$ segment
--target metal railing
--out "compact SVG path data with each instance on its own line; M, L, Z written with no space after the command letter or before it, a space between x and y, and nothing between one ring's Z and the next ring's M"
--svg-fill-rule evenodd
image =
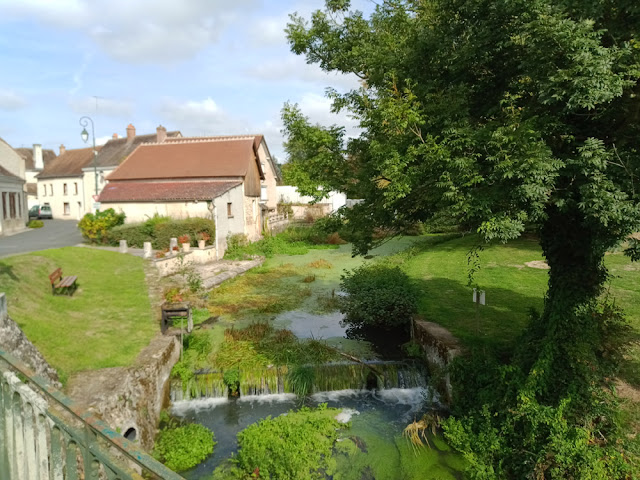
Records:
M4 351L0 350L0 479L5 480L105 480L153 479L182 480L181 476L172 471L141 450L138 445L128 440L95 417L78 409L70 399L50 386L45 379L35 376L27 367Z

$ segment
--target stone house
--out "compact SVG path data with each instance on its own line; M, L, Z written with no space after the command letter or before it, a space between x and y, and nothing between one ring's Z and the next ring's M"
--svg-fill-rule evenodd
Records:
M0 138L0 236L21 231L25 229L28 221L28 214L25 181L25 163L21 156L8 144L4 140Z
M96 157L95 168L93 162L82 169L83 175L83 184L85 213L93 211L94 195L99 195L106 184L106 177L114 171L140 144L149 143L162 143L168 138L174 138L183 136L179 131L173 131L167 132L166 128L161 125L157 127L155 134L136 135L136 128L130 123L126 129L126 137L120 137L115 132L111 139L102 146Z
M83 168L92 163L94 158L94 152L92 147L79 149L68 150L61 144L59 155L45 165L42 171L36 175L37 183L38 200L41 205L49 204L54 218L59 219L79 220L91 207L86 205L85 200L86 196L84 190L84 175ZM100 151L101 147L96 147L96 153Z
M27 203L28 209L39 204L37 186L37 180L36 176L43 170L44 166L54 159L56 155L54 151L50 149L42 149L41 144L33 144L33 148L16 148L15 151L22 157L25 162L25 174L27 198Z
M277 200L275 193L278 175L263 135L241 136L178 138L168 138L162 143L140 145L108 178L108 182L100 196L101 209L113 208L126 214L128 223L145 221L156 214L176 218L199 217L212 218L216 224L216 246L221 256L226 249L228 235L244 234L253 242L261 237L263 223L270 211L275 211Z

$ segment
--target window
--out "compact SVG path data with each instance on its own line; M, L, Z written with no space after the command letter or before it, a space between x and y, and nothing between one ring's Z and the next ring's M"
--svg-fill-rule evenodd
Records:
M227 214L229 218L231 218L233 217L232 210L232 203L230 202L228 203L227 204Z
M78 195L78 186L77 182L74 182L74 195Z
M50 195L53 196L53 185L51 184L49 185L50 189Z
M9 200L10 218L15 219L16 217L16 194L14 193L9 193Z
M67 185L65 182L63 185L63 195L68 195L68 190Z
M43 196L46 197L47 195L47 189L46 184L43 184Z
M7 202L6 197L7 193L6 192L2 192L2 200L3 214L3 218L6 219L7 219Z
M70 204L67 202L65 202L64 205L64 215L70 215Z
M268 201L267 186L262 185L264 186L261 186L261 195L260 200L263 201Z

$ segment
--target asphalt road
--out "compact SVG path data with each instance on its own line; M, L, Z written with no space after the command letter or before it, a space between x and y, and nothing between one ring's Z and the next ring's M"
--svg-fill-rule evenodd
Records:
M43 220L45 227L38 229L29 229L24 232L9 236L0 236L0 257L9 256L24 253L53 248L57 248L76 245L83 241L80 231L77 227L77 221L67 220Z

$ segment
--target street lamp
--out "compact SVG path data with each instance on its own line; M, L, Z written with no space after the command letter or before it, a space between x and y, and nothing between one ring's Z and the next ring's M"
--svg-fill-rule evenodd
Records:
M79 122L83 129L81 136L82 140L86 143L89 137L89 134L86 128L89 124L89 122L91 123L93 144L93 161L95 181L95 194L97 200L98 192L98 180L97 165L96 161L97 153L95 146L95 138L94 123L91 118L87 116L81 117Z

